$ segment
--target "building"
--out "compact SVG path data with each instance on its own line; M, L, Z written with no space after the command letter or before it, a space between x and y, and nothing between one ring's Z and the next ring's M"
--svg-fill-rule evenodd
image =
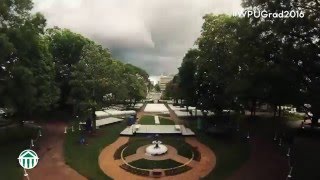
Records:
M159 80L159 84L161 91L164 91L165 89L167 84L172 80L174 76L170 75L169 76L165 76L161 75Z

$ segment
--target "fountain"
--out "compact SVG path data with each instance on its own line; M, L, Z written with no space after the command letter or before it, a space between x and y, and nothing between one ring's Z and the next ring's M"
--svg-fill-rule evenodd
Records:
M147 155L156 156L165 154L168 150L168 148L164 145L163 145L161 141L157 140L153 141L152 140L152 145L147 146L146 151L146 153Z

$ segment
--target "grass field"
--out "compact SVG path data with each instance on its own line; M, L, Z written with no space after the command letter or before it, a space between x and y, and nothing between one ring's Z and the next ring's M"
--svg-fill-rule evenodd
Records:
M215 169L207 175L204 179L215 179L219 180L222 179L226 179L234 172L241 167L242 164L246 162L249 158L250 154L250 144L243 141L235 136L220 137L216 137L208 134L201 130L196 129L197 125L195 120L190 120L188 124L190 127L196 134L197 139L202 143L208 146L215 154L217 158L217 163Z
M295 137L294 143L291 147L291 156L292 160L291 162L294 167L292 174L294 179L305 179L316 180L320 179L320 176L317 170L320 164L320 144L319 142L320 134L301 132L297 134L297 130L286 127L286 122L301 120L301 116L286 114L283 117L274 119L273 117L257 116L254 120L250 122L248 117L240 117L240 133L245 134L250 129L251 134L264 138L264 139L272 141L275 132L288 135ZM211 136L201 131L196 131L196 121L188 120L189 124L196 133L198 140L210 147L215 153L217 157L217 165L214 171L213 171L204 179L225 179L240 167L248 158L250 154L250 145L244 141L236 138L232 135L230 138ZM277 143L274 144L275 148L285 159L287 153L288 143L283 140L283 145L280 149Z
M141 117L139 121L139 124L148 125L155 125L155 123L154 116L146 115L145 115ZM159 117L160 125L173 125L175 124L173 120L167 119L168 118Z
M36 137L37 133L36 129L24 127L11 127L13 128L4 129L0 129L0 151L1 157L0 170L1 178L11 180L22 179L23 175L23 170L19 164L17 159L21 151L29 148L30 139Z
M164 160L155 161L144 159L140 159L129 163L131 165L135 167L141 168L144 169L151 169L149 170L156 169L162 169L173 168L182 165L181 163L175 161L170 159Z
M175 124L173 120L168 119L161 117L159 117L160 124L163 125L174 125Z
M69 165L81 174L89 179L100 180L111 179L104 174L100 169L98 163L98 157L102 149L108 145L112 143L119 137L119 133L126 127L125 123L114 123L116 124L111 124L99 129L96 136L87 138L88 145L79 145L80 132L76 131L68 134L64 146L64 150L66 162Z
M242 164L248 160L250 155L250 146L248 143L239 141L240 140L232 139L224 139L214 138L207 135L203 134L199 131L197 137L199 141L205 144L211 148L214 152L217 158L217 163L215 169L205 178L212 179L225 179L229 176L235 171L239 168L240 168Z
M121 130L126 126L123 123L110 125L100 129L97 137L88 138L89 146L81 146L77 143L80 133L69 134L65 146L65 154L67 162L71 167L75 169L80 173L90 179L109 179L100 169L98 165L98 159L99 153L103 148L117 139ZM189 120L189 127L195 132L198 140L212 149L217 157L217 164L215 168L205 179L226 179L246 162L250 155L250 144L244 140L239 138L236 134L226 137L218 137L209 135L202 130L200 131L196 129L196 121ZM295 143L294 154L295 159L294 163L296 167L292 174L298 178L313 179L320 179L317 170L320 159L319 151L320 146L316 138L311 142L309 137L304 137ZM274 129L283 130L281 119L275 121L270 118L259 117L249 125L244 123L239 125L243 134L249 129L256 135L262 136L270 139L274 133ZM164 144L168 144L177 148L180 155L187 157L192 155L189 150L189 145L184 146L183 141L183 137L177 136L160 136L159 138ZM131 142L125 152L125 156L135 153L136 149L142 145L151 144L153 138L150 136L138 136L129 138ZM164 162L159 165L152 162L139 160L131 163L136 166L144 168L160 168L163 166L167 167L175 164L175 162ZM146 123L154 123L154 116L145 116L141 119ZM285 145L281 152L285 157Z
M148 125L154 125L155 123L154 116L146 115L145 115L141 117L138 122L139 124Z

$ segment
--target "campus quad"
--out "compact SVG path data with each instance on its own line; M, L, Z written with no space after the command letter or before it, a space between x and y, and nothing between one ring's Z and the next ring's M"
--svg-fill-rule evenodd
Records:
M80 180L91 179L97 180L114 179L221 179L250 180L291 179L316 180L320 179L318 172L320 159L320 93L320 37L320 4L318 0L267 0L223 0L157 1L75 0L71 1L55 0L8 0L0 2L0 157L0 179L15 179L39 180L62 179Z

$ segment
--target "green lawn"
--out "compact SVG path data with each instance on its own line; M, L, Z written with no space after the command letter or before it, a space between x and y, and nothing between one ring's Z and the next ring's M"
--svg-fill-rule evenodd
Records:
M198 131L197 128L196 121L190 120L188 124L190 127L196 134L197 139L202 143L206 145L213 150L217 158L217 163L215 169L207 175L204 179L216 179L218 180L222 179L226 179L234 172L241 167L242 164L246 162L249 158L250 154L250 144L247 143L241 140L236 136L228 137L216 137L212 135L209 135L202 131Z
M237 132L229 137L218 137L213 135L209 135L196 129L196 121L191 119L187 121L187 122L191 128L195 131L199 141L205 144L212 149L217 157L217 163L216 168L204 179L225 179L238 169L239 169L244 162L250 157L250 144L246 143L244 139L239 139ZM240 123L240 134L246 134L250 128L250 133L269 140L273 138L275 131L280 132L293 133L291 129L288 129L285 125L287 121L292 121L299 120L301 117L294 115L285 115L284 117L273 119L273 117L260 116L251 121L248 120L248 116L231 117L233 118L237 118ZM305 149L302 142L296 144L296 163L298 167L294 170L293 174L300 179L310 177L309 179L316 179L320 177L315 174L317 173L309 173L317 171L308 171L307 169L316 169L314 163L309 163L313 158L314 162L320 162L320 157L319 153L315 153L315 151L319 151L319 146L313 146L314 148ZM286 158L287 146L284 141L282 148L278 151ZM314 154L314 156L307 156L304 154ZM207 126L205 121L203 127Z
M167 119L168 118L159 117L160 124L163 125L174 125L175 124L173 120Z
M11 179L13 180L18 179L22 179L23 175L23 170L18 163L17 159L19 155L22 150L29 149L30 141L30 139L36 137L37 133L36 129L31 128L13 127L11 128L5 129L1 129L0 132L0 152L1 156L0 171L1 177L4 179Z
M142 116L139 121L139 124L148 125L155 125L155 123L154 116L146 115L144 116ZM159 117L160 125L173 125L175 124L173 120L167 119L168 118Z
M104 174L100 169L98 163L98 157L102 149L108 145L112 143L118 138L121 131L126 127L125 123L114 123L116 124L111 124L99 129L96 136L87 138L89 145L81 145L78 143L80 136L80 132L76 131L73 133L68 133L64 146L64 150L66 162L68 164L77 171L89 179L100 180L111 179Z
M217 158L217 163L215 169L211 172L209 174L206 178L209 179L225 179L229 176L235 171L240 168L242 164L248 160L250 155L250 146L248 143L233 139L222 139L210 137L206 135L199 132L197 136L199 141L205 144L211 148L214 152Z
M148 125L154 125L155 123L154 116L146 115L142 116L139 120L139 124Z
M155 161L144 159L140 159L129 163L131 165L135 167L141 168L144 169L151 169L149 170L156 169L162 169L173 168L182 165L181 163L175 161L170 159L164 160Z

